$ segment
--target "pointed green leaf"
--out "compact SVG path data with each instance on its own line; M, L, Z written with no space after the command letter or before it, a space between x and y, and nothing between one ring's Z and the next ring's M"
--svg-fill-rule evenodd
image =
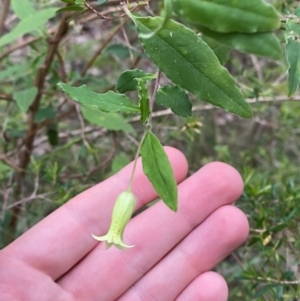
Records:
M213 51L218 58L220 62L222 65L226 62L228 61L231 48L218 42L218 41L210 37L203 35L202 36L202 40L208 44L208 45Z
M183 117L191 117L192 115L192 105L186 92L178 86L166 86L164 87L159 89L156 95L156 102L161 105L167 108L169 108L176 114Z
M100 126L105 128L109 130L113 130L116 131L121 130L125 132L134 132L134 130L132 126L126 122L126 121L123 117L116 113L105 113L98 110L99 109L94 109L86 107L81 107L81 111L85 119L92 124Z
M33 87L22 91L16 92L13 93L13 98L17 103L17 104L22 111L26 113L28 110L34 99L37 94L38 91L36 87Z
M171 165L163 147L156 136L152 133L148 132L146 136L141 150L141 154L144 173L146 174L149 180L152 184L155 190L169 208L174 211L177 211L178 203L178 197L177 186L173 171Z
M148 92L146 84L146 82L144 79L140 79L138 80L139 94L139 101L141 116L141 122L145 124L148 120L150 114L149 99Z
M130 113L139 113L139 107L133 103L128 97L123 94L120 94L110 91L106 93L97 93L92 91L85 85L78 87L74 87L70 85L63 83L58 83L58 86L74 100L85 106L92 108L97 108L102 111L107 112L121 112L129 114Z
M246 53L251 53L257 55L271 58L275 60L282 59L283 54L281 45L275 34L270 32L262 33L245 34L241 33L232 33L224 34L212 31L206 28L202 27L198 27L203 34L208 36L214 39L218 42L222 44Z
M128 91L133 91L138 89L138 81L135 79L139 79L142 78L147 81L151 80L156 78L156 75L151 73L143 72L145 71L137 69L133 69L131 70L127 70L121 74L118 80L116 85L116 89L121 93L124 93Z
M31 32L36 30L40 27L44 25L48 20L55 16L56 10L58 9L54 8L47 8L49 9L45 9L27 17L19 22L13 30L2 37L0 39L0 47L4 46L12 42L23 35Z
M178 14L188 22L204 26L214 31L226 33L235 32L246 33L263 32L275 30L280 27L280 16L272 6L261 0L250 0L252 1L239 0L173 0L174 7Z
M295 93L298 87L300 79L300 42L297 38L297 40L292 37L291 37L287 39L286 52L286 56L289 67L288 72L288 95L290 96Z
M21 0L23 1L17 0L12 0L11 3L12 11L13 9L14 13L18 16L18 18L22 20L30 16L35 14L37 12L33 6L32 3L32 1L26 0Z
M181 24L174 21L170 20L165 27L150 39L139 38L147 54L150 58L158 67L172 82L193 94L200 99L222 108L227 111L248 118L252 116L251 110L228 71L221 65L217 57L204 41L191 30ZM148 33L154 30L161 21L161 17L150 17L146 18L140 17L133 18L139 33Z

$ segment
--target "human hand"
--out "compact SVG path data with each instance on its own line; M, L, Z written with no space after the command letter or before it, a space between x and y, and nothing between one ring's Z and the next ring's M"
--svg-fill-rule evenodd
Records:
M231 204L242 194L243 184L240 175L231 167L223 163L210 163L185 180L187 165L185 158L177 149L166 148L176 179L179 184L179 208L177 213L172 212L166 205L160 202L133 218L126 227L123 240L129 244L135 244L134 248L122 251L115 248L104 250L105 243L99 243L91 237L91 233L102 235L106 234L110 224L111 213L116 197L127 188L132 168L131 164L112 177L77 196L47 217L0 252L0 301L111 301L115 300L122 301L156 300L169 301L226 301L228 296L226 283L220 275L210 271L213 267L228 255L245 240L248 234L248 223L244 214ZM132 191L137 197L136 210L157 197L155 192L143 172L139 160Z

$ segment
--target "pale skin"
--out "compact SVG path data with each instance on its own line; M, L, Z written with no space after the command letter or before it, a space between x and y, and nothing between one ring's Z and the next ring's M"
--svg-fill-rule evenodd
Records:
M179 208L176 214L160 202L133 218L126 227L124 235L124 242L136 247L122 251L114 248L104 250L105 243L99 243L91 237L91 233L104 236L109 227L112 207L118 194L127 189L132 165L131 163L114 176L75 197L24 234L0 252L0 301L9 301L142 301L154 300L169 301L225 301L228 297L228 290L225 280L211 269L245 241L248 234L248 223L245 214L232 205L243 191L243 182L237 171L228 165L218 162L208 164L190 177L186 179L188 167L184 155L176 149L167 146L166 150L173 168L179 191ZM137 197L136 210L157 197L155 192L142 171L141 162L138 163L132 190Z

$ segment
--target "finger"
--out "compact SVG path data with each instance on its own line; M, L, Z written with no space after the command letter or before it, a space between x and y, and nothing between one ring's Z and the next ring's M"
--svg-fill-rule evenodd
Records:
M151 270L128 290L118 301L158 300L165 301L172 301L176 299L184 289L187 286L197 277L203 273L210 270L246 240L249 228L247 219L243 212L233 206L224 206L218 209L191 233Z
M69 293L65 291L59 286L49 277L43 273L33 268L27 266L27 264L14 259L2 256L0 251L0 301L5 301L74 301L74 298Z
M228 298L228 289L227 285L225 281L219 274L212 272L206 272L196 278L193 282L189 284L179 296L175 301L191 301L189 300L196 301L226 301Z
M1 252L22 261L33 267L46 273L54 279L58 278L66 272L96 246L98 242L91 237L91 233L107 232L109 226L112 208L118 194L128 188L132 167L132 162L117 174L105 181L80 194L64 205L27 232ZM157 197L157 196L151 184L143 173L140 160L139 159L133 185L133 191L137 198L136 210ZM166 149L175 174L175 177L178 182L182 181L187 172L187 163L183 154L176 149L168 147Z
M134 248L124 251L113 249L106 251L101 243L85 258L65 276L59 282L64 288L80 298L84 298L87 290L94 300L114 300L139 279L189 233L219 207L233 202L241 195L243 188L242 179L236 170L224 163L210 163L179 185L179 208L177 213L172 212L161 201L134 218L128 225L124 233L125 241L131 244L135 244ZM108 287L115 288L108 291ZM76 283L82 283L78 287Z

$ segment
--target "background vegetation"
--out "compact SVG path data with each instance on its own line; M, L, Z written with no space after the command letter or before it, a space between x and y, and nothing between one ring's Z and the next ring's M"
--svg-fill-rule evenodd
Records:
M87 83L92 90L102 92L113 89L119 75L126 69L139 68L149 72L156 72L155 66L146 58L138 41L132 22L118 18L110 20L102 19L90 11L64 25L63 19L71 17L66 13L59 13L38 29L16 38L0 48L0 195L1 199L0 218L0 249L75 195L110 176L133 159L142 130L138 118L104 114L99 118L86 117L79 107L57 88L56 84L61 81L76 84ZM284 58L276 61L252 55L248 55L232 50L225 65L235 78L251 106L255 117L246 120L193 99L193 118L184 119L157 105L154 114L154 130L164 145L171 145L181 150L188 158L191 174L208 162L218 160L229 163L239 170L245 180L245 192L236 205L247 214L251 228L249 240L215 269L227 278L230 289L230 300L300 300L300 188L299 165L300 161L299 94L289 97L286 76L287 65ZM0 35L10 32L26 14L19 0L2 0ZM62 2L49 0L22 0L28 11L28 3L38 11L63 7ZM297 1L274 0L270 2L284 15L290 15L298 6ZM117 1L110 1L102 6L103 15L120 14ZM161 1L151 1L151 8L144 7L142 11L159 11L162 6ZM283 32L279 30L278 37L284 42ZM162 77L162 82L167 84L167 79ZM35 100L27 104L26 99Z

